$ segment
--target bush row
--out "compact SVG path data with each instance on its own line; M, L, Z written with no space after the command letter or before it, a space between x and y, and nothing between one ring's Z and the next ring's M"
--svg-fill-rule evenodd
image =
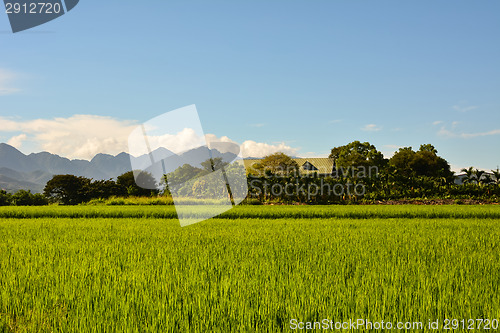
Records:
M10 194L3 190L0 190L0 206L39 206L48 205L48 199L44 195L36 193L36 194L31 193L31 191L20 190L14 194Z

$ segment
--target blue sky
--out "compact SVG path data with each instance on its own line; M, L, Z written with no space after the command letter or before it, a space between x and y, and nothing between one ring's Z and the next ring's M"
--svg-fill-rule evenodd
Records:
M101 135L107 131L119 142L130 127L168 111L196 103L205 132L228 137L238 143L251 142L250 148L256 151L282 150L301 156L324 156L332 148L354 140L369 141L388 156L399 147L432 143L455 169L471 166L492 170L500 164L498 145L500 133L500 3L492 1L272 1L104 1L82 0L75 9L58 19L26 32L11 34L6 14L0 15L0 141L14 143L25 153L42 150L65 154L84 140L103 142ZM58 135L65 127L81 138L72 140Z

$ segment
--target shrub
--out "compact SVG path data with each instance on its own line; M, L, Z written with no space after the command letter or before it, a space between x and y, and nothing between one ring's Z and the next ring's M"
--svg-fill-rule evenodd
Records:
M49 200L42 195L37 193L38 194L32 194L31 191L19 190L19 191L15 193L12 197L11 204L17 206L40 206L47 205Z
M12 195L8 193L4 190L0 190L0 206L7 206L11 204L12 196Z

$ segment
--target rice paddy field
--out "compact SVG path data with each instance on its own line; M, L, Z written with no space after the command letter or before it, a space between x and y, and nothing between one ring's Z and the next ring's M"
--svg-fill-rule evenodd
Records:
M375 322L439 322L439 331L444 331L444 319L488 319L493 322L500 319L500 206L239 206L216 218L181 228L172 206L0 207L0 332L294 332L291 322L318 322L325 319L341 322L362 318ZM456 332L467 331L460 324Z

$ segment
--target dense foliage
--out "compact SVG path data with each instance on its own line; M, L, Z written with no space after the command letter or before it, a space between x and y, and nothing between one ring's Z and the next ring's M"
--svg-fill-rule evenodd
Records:
M275 153L264 158L253 164L252 170L247 170L247 184L234 184L236 180L242 179L241 172L245 172L241 164L224 162L222 158L214 158L201 163L200 167L185 164L164 176L160 184L147 172L131 171L119 176L116 180L96 180L70 175L56 175L47 184L44 190L44 197L24 191L11 195L0 191L0 205L43 205L49 202L67 205L72 205L116 198L139 197L171 197L172 193L177 198L222 198L227 189L209 177L220 169L225 178L233 181L232 185L249 191L247 202L254 200L263 203L296 203L319 204L351 203L414 199L428 200L432 199L467 200L471 199L492 202L500 202L500 170L491 170L491 174L471 167L463 170L462 184L456 184L456 176L450 169L449 163L439 155L435 147L429 144L421 145L417 152L410 147L401 148L389 159L384 159L382 154L368 142L355 141L346 145L333 148L330 155L335 161L335 166L330 176L320 177L315 173L301 174L297 163L290 157L282 153Z
M398 173L399 176L409 178L414 177L425 176L433 178L444 178L448 181L453 181L453 174L450 170L450 166L446 160L437 155L437 150L431 145L421 145L421 146L418 152L413 151L411 147L400 148L389 160L390 171L394 173Z
M51 202L67 205L72 205L84 203L96 199L106 199L112 197L125 197L130 195L139 196L150 196L158 194L157 185L153 177L149 174L145 172L137 172L137 176L131 171L117 177L117 181L111 180L100 180L94 181L85 177L79 177L72 175L55 175L46 185L44 189L44 196ZM141 187L136 184L142 184L145 187Z
M36 194L31 193L30 191L20 190L14 194L10 194L3 190L0 190L0 206L7 206L11 205L18 206L42 206L48 204L48 199L41 194L36 193Z
M286 177L292 175L297 175L299 167L297 163L293 159L287 155L283 153L275 153L265 157L257 163L253 167L259 175L263 176L267 176L276 175Z
M107 198L111 196L149 196L154 195L158 193L157 189L157 185L155 179L149 173L145 172L133 171L129 171L117 177L116 183L117 187L115 192L111 192L106 196L93 196L93 198Z
M271 172L263 176L249 175L249 184L250 196L262 202L305 203L319 204L357 202L369 202L408 199L452 199L456 200L473 199L494 202L500 201L500 170L492 170L491 174L472 168L461 170L465 173L464 184L455 184L456 176L450 169L449 163L439 155L435 147L429 144L421 145L419 150L415 151L410 147L401 148L389 159L384 159L382 154L374 146L367 142L355 141L347 145L333 148L330 155L335 161L335 169L332 175L327 177L286 175ZM260 168L266 168L265 159L260 162Z
M384 158L383 154L376 149L376 147L368 142L361 143L360 141L355 141L343 146L333 148L328 158L333 158L336 162L337 168L354 168L374 166L382 167L388 162Z

